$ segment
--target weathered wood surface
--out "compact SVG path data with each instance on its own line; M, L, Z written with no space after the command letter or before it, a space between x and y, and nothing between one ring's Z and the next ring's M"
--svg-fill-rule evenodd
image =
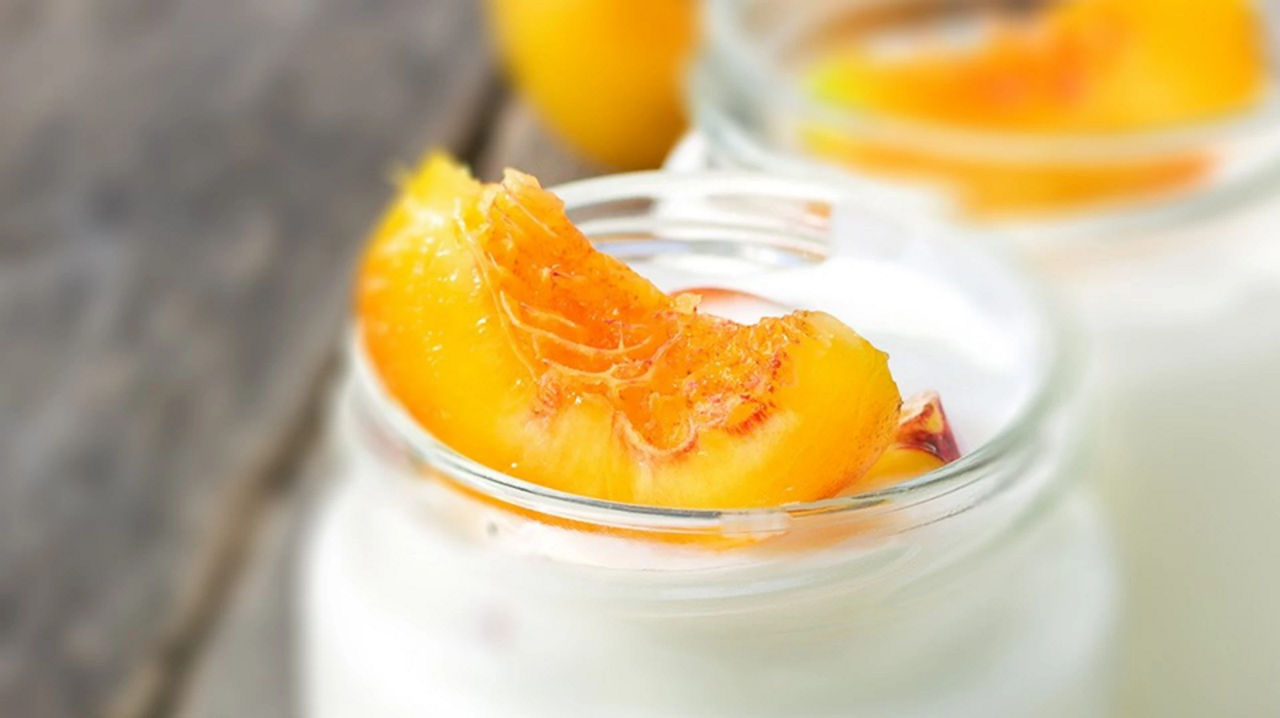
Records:
M318 493L331 477L326 448L321 444L302 470L301 480L288 483L291 489L271 502L260 540L219 625L192 674L190 687L178 715L182 718L288 718L297 714L295 642L296 632L294 608L300 542L305 538L306 520ZM492 130L477 158L477 174L496 180L504 166L514 166L535 174L548 185L600 172L595 168L571 157L539 128L528 109L517 101L508 101L493 119Z
M536 176L545 187L576 179L602 174L608 171L567 153L563 145L550 135L537 120L528 105L516 99L508 98L493 119L492 128L483 146L477 154L476 173L487 180L499 180L503 167L514 167Z
M298 480L290 483L292 490L273 496L264 509L264 519L252 552L217 627L210 634L197 663L193 665L188 686L173 713L180 718L292 718L299 715L297 659L298 621L296 613L300 551L314 506L331 479L332 452L321 443L299 469Z
M386 169L430 143L442 143L473 157L499 92L474 0L0 0L0 456L0 716L162 715L182 700L183 673L199 660L201 640L215 628L240 557L250 551L258 516L272 517L269 499L306 444L314 397L344 315L349 267L363 232L386 197Z

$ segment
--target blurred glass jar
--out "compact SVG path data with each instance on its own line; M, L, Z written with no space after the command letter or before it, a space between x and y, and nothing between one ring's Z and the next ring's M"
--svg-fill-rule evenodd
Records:
M822 308L848 322L887 352L903 393L935 388L943 397L965 456L943 468L884 490L807 504L756 510L675 510L617 504L555 492L482 467L436 443L384 394L353 340L348 376L333 411L338 475L319 512L306 551L301 599L303 699L309 716L720 716L854 714L865 716L1097 716L1106 693L1113 598L1112 560L1095 508L1079 487L1074 372L1060 328L1022 276L985 252L929 234L822 185L750 174L621 175L558 187L571 217L595 242L668 290L696 287L748 299L718 308L745 319L770 306Z
M1190 322L1249 317L1251 299L1275 296L1280 212L1274 199L1280 183L1280 53L1268 54L1267 88L1254 108L1210 123L1154 130L1070 135L977 130L905 120L816 101L806 75L815 57L861 33L890 33L932 24L966 27L988 22L996 10L1026 9L1027 3L919 0L852 2L845 0L708 0L704 46L689 83L696 132L669 157L668 168L742 167L837 183L897 215L929 218L952 231L1015 247L1076 299L1091 327L1130 345L1141 344L1141 371L1182 361L1158 340L1169 333L1183 334ZM908 151L925 162L935 160L952 169L935 173L901 172L828 152L831 136L878 145L888 154ZM1107 172L1143 174L1140 168L1174 164L1194 158L1195 172L1179 174L1176 183L1107 182ZM1280 46L1279 2L1257 3L1261 28L1272 46ZM1050 203L1018 204L1033 196Z
M692 76L690 98L696 124L714 161L727 165L786 169L794 173L860 178L870 187L895 187L927 207L961 220L1003 227L1052 224L1080 217L1126 216L1144 208L1159 211L1176 202L1183 212L1205 210L1272 176L1280 153L1280 96L1274 90L1280 59L1243 50L1221 72L1253 78L1227 82L1229 100L1204 93L1168 102L1168 111L1121 112L1114 97L1072 104L1059 98L1067 88L1034 88L1039 72L1062 74L1043 83L1107 86L1103 78L1088 77L1087 36L1070 52L1056 46L1052 24L1024 28L1025 39L1011 40L997 33L995 18L1006 16L1007 36L1024 26L1029 8L1060 5L1098 8L1097 29L1142 17L1108 18L1109 1L1035 2L904 0L853 3L847 0L708 0L703 50ZM876 63L872 49L888 57L920 55L936 66L987 63L951 77L961 87L944 99L957 105L911 107L912 82L922 94L949 76L946 72L901 69L886 60ZM1151 33L1165 41L1209 43L1185 14L1198 0L1182 0ZM943 54L946 46L968 47L988 36L989 42L1022 43L1024 49L985 59ZM1259 3L1256 45L1276 44L1275 8ZM1214 57L1170 70L1201 71L1187 83L1210 84ZM1113 89L1139 91L1142 79L1126 75L1111 82ZM1151 105L1176 92L1166 88L1148 94ZM1032 68L1000 67L1021 59L1042 61ZM875 109L875 102L906 106L901 112ZM1250 18L1230 16L1216 25L1240 25ZM1223 0L1242 13L1248 0ZM1195 115L1197 103L1222 114ZM853 47L864 48L853 60L840 60ZM1142 11L1153 13L1163 6L1147 2ZM897 84L893 95L879 86ZM1178 125L1178 116L1195 119Z
M941 22L964 25L999 9L1031 7L1027 3L803 0L709 0L707 43L690 86L696 132L669 159L670 168L743 167L822 180L848 189L894 213L924 219L982 243L1014 248L1069 299L1093 342L1089 392L1098 399L1092 438L1103 447L1098 486L1118 537L1123 583L1121 693L1116 710L1123 715L1271 714L1280 708L1280 683L1270 679L1280 659L1280 577L1264 547L1280 544L1280 488L1273 458L1258 438L1280 435L1280 214L1280 61L1276 2L1255 2L1266 43L1267 85L1257 106L1239 114L1183 128L1069 136L933 127L818 105L803 83L807 61L850 29ZM841 162L805 134L814 127L845 137L860 137L972 171L911 177L865 163ZM1176 163L1192 157L1198 169L1175 182L1107 185L1105 175ZM1065 172L1091 191L1054 204L1013 207L982 201L996 196L1046 199Z

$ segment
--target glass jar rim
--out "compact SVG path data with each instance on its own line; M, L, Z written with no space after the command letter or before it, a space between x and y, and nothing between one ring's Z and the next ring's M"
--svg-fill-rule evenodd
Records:
M460 454L432 436L385 390L361 342L358 321L349 329L348 360L356 393L366 402L370 419L378 423L415 466L441 472L463 487L523 509L569 521L617 529L664 533L765 534L790 529L799 522L848 521L851 517L872 518L926 504L942 497L970 493L976 501L993 490L993 467L1032 437L1065 402L1077 368L1074 333L1059 310L1033 281L996 257L1018 291L1026 297L1043 332L1047 365L1034 389L993 436L958 459L932 471L894 485L847 496L758 508L684 509L613 501L560 491L504 473ZM611 175L576 181L551 188L568 209L599 202L685 198L714 186L716 193L737 192L749 196L867 205L837 186L807 180L731 171L669 172L651 171ZM956 236L953 241L968 251L981 250ZM930 231L929 241L946 242L952 238Z

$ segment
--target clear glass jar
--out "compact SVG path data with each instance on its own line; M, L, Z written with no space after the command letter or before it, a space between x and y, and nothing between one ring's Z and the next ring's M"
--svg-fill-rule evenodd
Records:
M965 455L950 465L897 486L859 495L767 509L677 510L611 503L552 491L478 465L434 441L384 393L353 338L347 377L332 411L338 470L306 545L301 596L303 696L308 716L744 716L761 715L958 716L1097 716L1108 689L1114 579L1106 534L1080 481L1076 372L1059 325L1024 277L993 256L894 218L827 185L754 175L647 173L590 180L557 188L574 220L594 241L667 289L718 288L766 299L723 305L732 313L755 315L782 307L823 308L846 321L888 353L902 392L939 390Z
M1280 53L1280 3L1256 2L1269 41L1270 86L1260 105L1243 115L1184 129L1101 136L1034 136L917 126L883 117L817 107L806 95L798 72L819 38L861 13L906 10L904 17L943 10L953 19L993 3L896 0L868 3L833 0L709 0L708 42L690 84L697 130L671 157L669 168L732 167L817 178L875 200L890 212L928 221L977 243L1013 249L1068 299L1092 346L1086 390L1093 398L1092 440L1102 448L1097 488L1116 533L1122 580L1117 715L1259 715L1280 711L1280 682L1273 680L1280 658L1280 575L1267 548L1280 543L1280 484L1264 440L1280 430L1280 241ZM1006 164L1093 166L1119 160L1138 162L1192 153L1212 159L1201 179L1156 195L1116 197L1111 202L1021 216L976 216L958 203L954 186L909 182L822 159L798 142L798 128L813 123L875 138Z

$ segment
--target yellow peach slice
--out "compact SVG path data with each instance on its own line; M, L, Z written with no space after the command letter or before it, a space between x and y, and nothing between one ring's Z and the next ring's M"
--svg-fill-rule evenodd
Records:
M615 501L681 508L759 507L830 497L874 464L893 436L901 402L884 354L836 319L822 312L798 312L745 325L699 312L694 295L668 296L616 259L597 251L566 217L561 202L530 177L510 170L501 184L481 185L447 158L428 158L376 229L358 278L357 297L361 342L386 389L425 429L459 452L496 469L554 489Z

